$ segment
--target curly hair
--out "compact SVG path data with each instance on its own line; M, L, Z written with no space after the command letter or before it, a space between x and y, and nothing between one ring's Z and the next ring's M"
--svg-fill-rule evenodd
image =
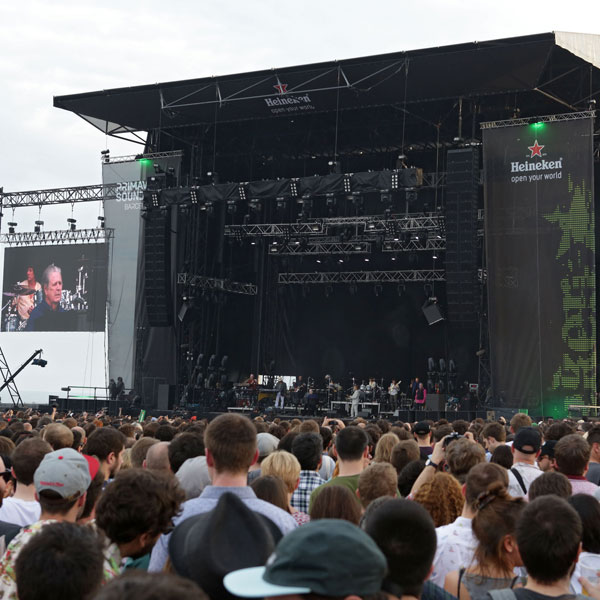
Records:
M414 498L414 500L424 506L430 514L436 527L452 523L461 514L464 502L461 488L455 478L446 473L437 472L432 480L421 486Z
M168 531L172 525L172 519L179 513L180 507L185 498L185 494L173 476L164 476L150 470L133 468L118 473L112 483L106 488L97 504L96 513L96 522L112 542L121 543L130 542L142 533L157 535Z

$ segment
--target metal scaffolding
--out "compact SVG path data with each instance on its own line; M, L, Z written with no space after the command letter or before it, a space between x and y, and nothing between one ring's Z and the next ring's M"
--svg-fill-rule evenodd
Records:
M440 282L445 281L445 270L403 270L401 271L364 271L342 272L316 272L294 273L279 273L277 282L284 285L301 284L334 284L341 283L345 284L360 283L395 283L418 282Z
M187 273L177 273L177 284L190 286L198 289L211 291L216 290L246 295L257 295L258 291L258 287L254 284L207 277L199 275L195 275Z
M111 228L93 228L95 229L57 230L52 231L30 232L10 233L0 234L0 242L10 245L39 245L73 243L86 243L106 241L114 237L114 230Z

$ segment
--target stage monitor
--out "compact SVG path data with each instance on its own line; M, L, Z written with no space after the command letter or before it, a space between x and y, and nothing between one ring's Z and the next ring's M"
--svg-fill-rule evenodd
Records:
M0 331L10 333L21 333L49 331L62 332L99 332L105 330L107 291L107 269L108 247L105 243L15 247L5 248Z

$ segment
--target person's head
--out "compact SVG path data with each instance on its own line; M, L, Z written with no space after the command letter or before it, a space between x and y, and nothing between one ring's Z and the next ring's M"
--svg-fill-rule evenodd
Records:
M382 435L377 444L375 451L374 462L383 462L390 463L392 454L394 448L400 441L398 437L393 433L389 432Z
M44 270L41 283L42 283L43 292L46 303L54 309L59 305L62 295L62 272L60 268L53 264L51 264Z
M600 425L594 425L587 433L587 441L590 446L590 459L596 462L600 462Z
M116 429L109 427L102 427L94 430L88 437L84 450L84 454L96 456L100 461L106 479L113 477L119 471L122 461L122 455L125 445L125 436Z
M291 449L292 452L299 462L302 470L312 471L317 470L321 463L323 450L323 441L319 433L300 433L293 439Z
M514 460L534 464L541 450L542 440L540 432L532 427L522 426L518 431L514 437L512 448Z
M530 501L545 495L554 495L566 499L570 497L572 493L572 487L567 477L561 473L551 470L545 472L531 483L528 492L528 496Z
M139 570L129 570L124 574L113 579L103 586L98 594L94 596L94 600L129 600L136 598L147 600L182 600L209 600L208 596L191 580L170 573L150 573Z
M299 434L297 431L290 431L284 435L280 440L277 447L278 450L284 450L291 453L292 449L293 442Z
M412 461L419 460L420 458L420 452L418 444L414 439L406 439L399 442L394 446L391 454L390 461L398 473L399 474L406 465Z
M576 494L566 499L569 503L576 511L581 519L583 531L582 542L582 550L589 553L600 554L600 503L594 497L587 494Z
M480 445L471 441L466 438L461 438L451 442L446 449L446 460L450 472L460 483L464 483L469 472L475 465L485 461L485 452Z
M193 433L188 433L184 432L176 436L170 443L168 447L168 458L172 472L176 473L184 462L189 458L204 455L204 443L203 439L200 435Z
M464 501L461 488L456 479L447 473L437 472L431 480L423 484L414 496L414 500L423 506L430 514L437 528L453 522L462 512Z
M431 429L429 424L425 421L417 422L413 429L413 433L418 442L425 444L429 443L431 436Z
M322 519L342 519L358 525L362 513L360 505L356 497L349 489L342 485L330 485L324 487L312 502L311 506L310 515L311 521Z
M146 454L146 458L143 465L145 469L166 473L171 473L171 468L169 460L169 450L170 442L160 441L149 448Z
M301 466L296 456L286 451L279 450L270 454L261 464L261 474L265 476L272 476L277 477L282 480L285 485L287 493L293 493L298 485L301 470ZM306 434L310 436L315 434Z
M58 450L65 447L72 448L74 438L73 433L69 428L62 424L58 423L52 423L47 425L43 431L43 439L50 444L53 450Z
M386 559L372 539L365 532L348 522L334 519L312 521L295 529L283 537L277 546L266 567L239 570L228 574L223 580L225 587L230 593L247 597L266 598L332 598L358 597L367 600L379 593L386 568Z
M494 481L488 486L487 490L479 495L475 505L477 510L472 522L472 529L478 543L475 552L475 557L483 574L488 574L493 570L511 574L515 566L520 566L521 562L516 541L516 527L517 521L525 506L525 501L521 498L513 498L508 494L507 489L501 481Z
M117 474L114 480L104 491L96 507L96 522L112 542L117 544L123 556L139 557L149 552L160 535L171 530L172 520L179 512L181 503L186 499L174 476L167 476L145 469L131 469Z
M388 572L382 588L396 594L420 597L422 585L430 574L436 549L437 541L434 524L429 514L420 504L407 500L391 499L378 506L366 521L365 530L375 541L386 557L388 566ZM396 586L402 590L402 594L396 592Z
M575 509L565 500L554 495L545 495L530 502L520 516L516 530L516 537L523 564L527 570L528 576L533 582L545 585L550 585L569 576L580 551L583 530L581 520Z
M26 273L26 277L28 282L32 282L35 281L35 272L33 267L28 265Z
M174 438L177 432L175 427L167 423L160 424L155 433L154 437L160 441L169 442Z
M257 433L258 464L262 464L262 461L278 448L280 440L275 436L271 434L266 431Z
M288 493L285 483L279 477L271 475L262 475L252 481L250 485L258 498L276 506L284 511L288 512Z
M506 439L506 430L504 426L497 422L486 423L482 431L481 435L484 441L486 448L489 452L493 452L498 445L503 445Z
M320 430L318 423L315 420L309 419L302 422L299 427L299 433L314 433L319 434Z
M513 464L513 456L512 451L510 447L504 444L497 446L493 451L489 462L495 463L500 465L506 469L510 469Z
M500 482L502 486L507 488L509 483L508 474L506 470L497 464L484 462L474 466L467 476L465 484L465 501L470 511L474 513L477 509L479 496L487 491L490 485L496 482Z
M137 468L142 468L149 448L153 445L159 443L154 437L142 437L132 446L130 456L132 467Z
M386 462L373 463L360 473L358 484L358 496L361 502L362 506L366 509L372 501L380 497L385 496L395 497L397 492L397 473L394 467L390 464Z
M46 454L52 452L52 447L45 441L39 438L31 438L24 441L17 446L11 455L13 472L17 483L27 486L33 484L35 472Z
M556 444L554 451L555 461L557 470L567 476L581 476L585 474L590 456L590 447L587 441L581 436L577 434L570 434L561 438Z
M554 452L557 441L555 440L549 440L545 441L541 448L537 461L538 466L541 470L545 472L554 470L555 461L554 460Z
M575 428L572 424L562 421L558 421L549 425L544 432L544 436L545 440L557 441L568 435L575 433Z
M97 533L91 528L67 522L60 522L46 525L24 545L15 562L15 571L18 595L21 600L87 600L103 583L103 568L104 558L100 539Z
M337 435L335 441L335 447L337 455L340 461L357 461L362 459L367 451L368 447L368 438L366 433L360 427L354 426L348 426L341 430Z
M404 467L398 476L398 488L400 493L403 497L407 497L410 493L413 486L418 477L424 468L425 464L423 460L418 459L410 462Z
M511 418L510 425L510 429L513 434L516 434L520 428L525 427L530 427L532 423L532 419L527 414L521 413L517 413Z
M275 524L262 515L254 512L238 497L230 493L224 493L213 510L186 519L175 528L169 539L169 556L173 571L194 581L214 599L229 600L235 598L223 588L223 577L229 573L238 569L264 565L274 549L276 543L282 536Z
M218 473L228 473L237 474L246 473L250 466L258 459L257 438L256 429L250 420L240 415L232 414L223 414L212 420L205 431L205 451L209 469L213 469Z
M41 507L42 518L55 518L59 515L65 519L75 521L82 513L84 506L87 492L92 480L96 475L99 469L99 461L94 457L87 457L70 448L64 448L59 450L50 452L44 456L34 474L35 495Z

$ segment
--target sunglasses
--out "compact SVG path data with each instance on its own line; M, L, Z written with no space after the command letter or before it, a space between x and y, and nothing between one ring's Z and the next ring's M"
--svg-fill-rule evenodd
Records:
M4 472L0 473L0 478L1 476L7 484L12 478L12 474L11 470L5 470Z

